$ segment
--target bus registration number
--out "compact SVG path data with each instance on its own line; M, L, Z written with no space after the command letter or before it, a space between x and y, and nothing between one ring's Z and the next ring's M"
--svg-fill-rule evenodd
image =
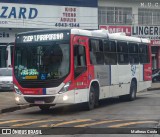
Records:
M38 104L45 104L45 102L43 101L36 101L33 103Z

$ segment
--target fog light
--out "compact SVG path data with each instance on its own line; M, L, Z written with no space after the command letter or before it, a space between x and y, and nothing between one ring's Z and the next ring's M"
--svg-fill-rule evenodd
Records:
M15 97L15 99L18 103L20 100L20 98L19 97Z
M64 101L68 100L68 96L66 95L64 96L63 97L63 101Z

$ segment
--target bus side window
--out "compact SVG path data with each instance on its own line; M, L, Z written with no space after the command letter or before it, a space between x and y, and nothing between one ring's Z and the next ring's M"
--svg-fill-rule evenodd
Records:
M113 65L117 64L117 58L116 49L116 45L115 41L112 41L104 40L103 44L104 48L104 61L106 65Z
M121 64L128 64L129 63L128 56L128 47L127 42L122 42L118 41L117 44L118 60L118 63Z
M90 50L90 60L91 64L96 65L100 64L104 64L104 60L103 47L102 41L98 39L91 39L90 42L89 46Z
M130 64L138 64L139 62L138 49L138 44L136 43L128 43L129 51L129 60Z
M85 47L81 45L74 45L74 70L75 78L79 76L81 74L87 70L86 63L86 58Z
M139 44L139 56L140 62L141 64L148 63L149 63L149 58L148 53L149 55L148 50L148 46L144 44Z

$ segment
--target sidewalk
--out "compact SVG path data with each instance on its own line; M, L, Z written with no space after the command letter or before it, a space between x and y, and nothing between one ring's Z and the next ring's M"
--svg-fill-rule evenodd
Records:
M12 91L8 92L2 91L0 91L0 113L3 113L10 112L22 109L28 108L30 106L28 105L22 105L20 106L15 103L14 96L14 92ZM152 87L147 89L149 90L147 91L156 90L160 90L160 83L152 83Z
M12 112L13 111L21 109L25 109L26 108L30 106L28 105L23 105L19 106L15 103L14 92L12 91L8 92L4 91L0 91L0 113Z
M158 83L152 83L151 87L147 89L148 91L155 90L160 90L160 82Z

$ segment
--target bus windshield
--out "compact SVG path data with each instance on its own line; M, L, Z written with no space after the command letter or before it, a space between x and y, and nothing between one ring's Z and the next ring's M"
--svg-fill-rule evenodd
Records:
M14 69L16 78L20 80L54 80L62 78L66 76L69 72L69 63L70 65L69 56L70 52L69 43L59 43L59 44L51 42L43 42L41 43L26 43L20 44L20 43L15 46L15 50Z

